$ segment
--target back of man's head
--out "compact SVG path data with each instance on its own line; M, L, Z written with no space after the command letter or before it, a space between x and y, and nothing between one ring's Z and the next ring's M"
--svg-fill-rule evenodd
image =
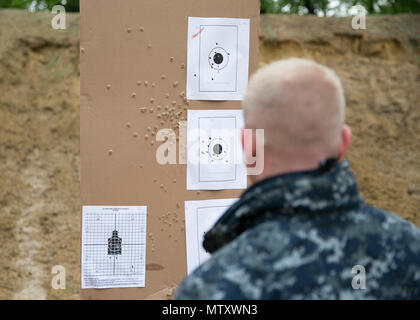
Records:
M345 101L341 81L333 70L312 61L304 59L292 58L275 62L257 71L250 80L243 103L246 128L255 129L264 129L265 147L265 157L269 156L270 166L284 167L280 171L291 171L308 168L327 158L341 156ZM289 170L286 166L291 166Z

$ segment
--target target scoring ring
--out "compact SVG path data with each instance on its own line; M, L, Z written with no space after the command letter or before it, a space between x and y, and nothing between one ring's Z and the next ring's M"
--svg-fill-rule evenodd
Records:
M229 60L229 55L230 55L226 50L221 47L216 47L211 50L211 51L208 58L211 69L212 68L216 70L221 70L225 68L228 64Z
M221 160L227 155L228 151L227 144L223 139L219 138L211 140L211 141L208 146L208 153L211 159L214 160Z

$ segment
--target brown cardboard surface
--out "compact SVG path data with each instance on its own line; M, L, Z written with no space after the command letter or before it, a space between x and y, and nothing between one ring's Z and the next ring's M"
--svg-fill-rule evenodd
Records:
M151 133L154 129L175 128L178 121L186 119L186 109L240 109L240 101L189 101L188 106L181 96L186 91L187 16L209 17L251 18L250 49L250 75L257 69L258 48L259 0L214 0L210 1L198 0L126 0L122 1L96 0L81 0L81 108L80 112L81 148L81 205L146 205L148 209L147 226L146 269L146 284L145 288L91 289L81 290L81 299L134 299L157 298L170 297L172 290L186 275L186 258L184 220L184 200L194 200L238 197L244 190L204 191L186 191L186 166L181 164L171 165L159 165L155 159L156 149L163 142L157 142ZM162 121L162 112L168 112L173 106L175 113Z

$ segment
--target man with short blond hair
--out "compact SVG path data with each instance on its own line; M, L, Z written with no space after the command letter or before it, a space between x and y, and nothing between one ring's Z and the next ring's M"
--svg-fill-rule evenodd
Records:
M275 62L261 69L251 78L243 103L246 129L264 129L264 170L257 176L252 176L253 184L205 235L203 247L213 255L181 283L175 295L178 299L420 299L420 230L408 222L392 214L366 205L359 194L357 184L347 161L340 161L351 143L351 130L344 122L345 102L341 81L331 69L309 60L292 58ZM254 148L244 148L246 158L251 159L256 149L254 144Z

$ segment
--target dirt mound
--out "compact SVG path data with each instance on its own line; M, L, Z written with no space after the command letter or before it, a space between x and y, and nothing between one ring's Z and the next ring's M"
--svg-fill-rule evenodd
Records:
M79 77L79 15L67 14L67 30L54 31L50 26L52 14L7 10L0 11L0 239L2 246L0 257L0 298L78 298L79 286ZM367 30L351 30L351 19L286 16L265 16L261 18L260 66L273 60L293 56L308 57L334 68L343 80L347 102L347 121L353 128L354 142L348 155L360 184L362 194L368 203L384 208L420 225L420 150L418 143L420 139L420 90L420 36L416 31L420 29L419 16L391 16L367 18ZM64 265L67 273L66 290L52 290L51 285L51 270L54 265Z
M62 32L53 30L50 24L51 14L32 14L21 11L0 11L0 182L0 239L2 246L0 257L0 298L45 298L60 297L77 298L79 287L79 244L79 73L78 69L79 23L78 15L67 15L68 30ZM54 265L64 265L67 271L67 290L59 291L51 290L51 270Z

